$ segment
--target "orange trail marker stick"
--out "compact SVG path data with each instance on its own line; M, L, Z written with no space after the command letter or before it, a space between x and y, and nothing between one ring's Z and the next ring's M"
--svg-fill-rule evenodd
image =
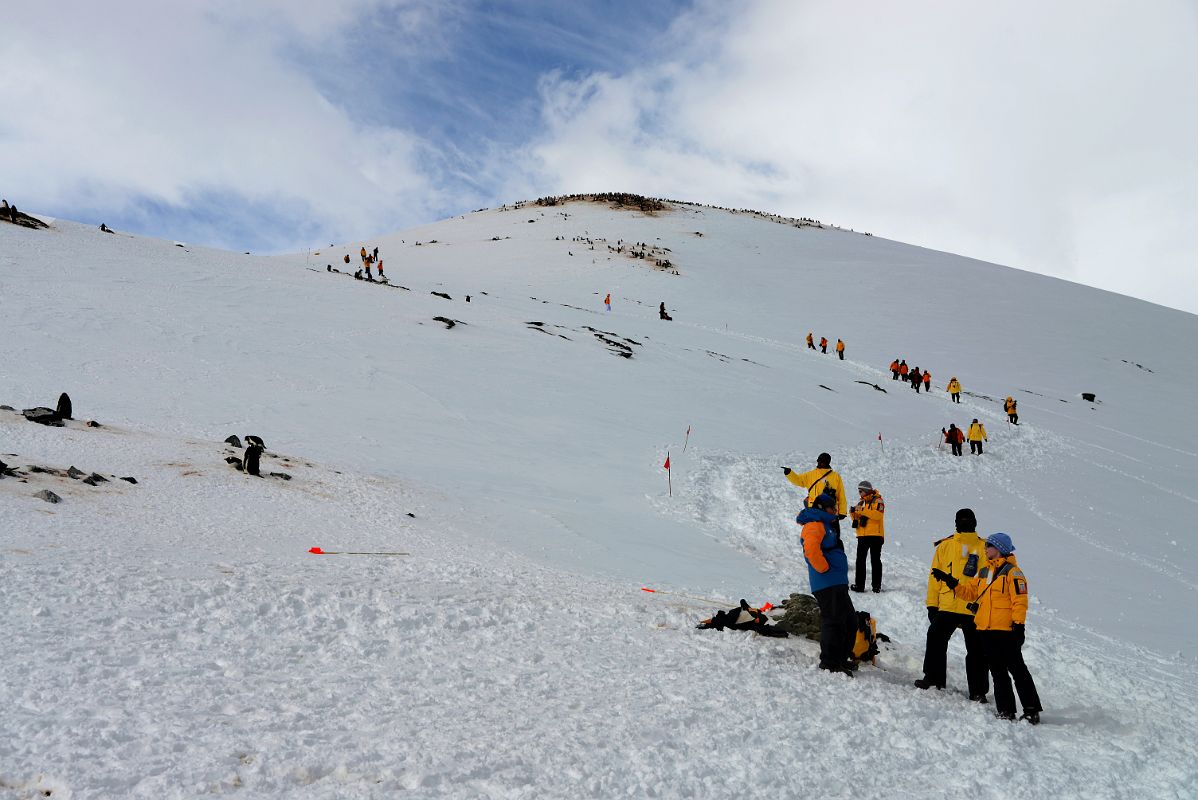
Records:
M312 554L323 555L370 555L393 556L407 556L411 553L403 552L366 552L344 551L323 551L319 546L311 548L308 552Z
M736 605L730 600L722 600L718 599L701 597L645 587L641 587L641 591L648 593L666 595L698 601L719 606ZM775 608L772 604L765 602L758 610L763 612Z

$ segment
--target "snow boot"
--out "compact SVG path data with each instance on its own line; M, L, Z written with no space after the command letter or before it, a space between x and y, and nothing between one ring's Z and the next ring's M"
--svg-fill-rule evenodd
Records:
M1020 719L1025 720L1032 725L1038 725L1040 721L1039 711L1025 711Z

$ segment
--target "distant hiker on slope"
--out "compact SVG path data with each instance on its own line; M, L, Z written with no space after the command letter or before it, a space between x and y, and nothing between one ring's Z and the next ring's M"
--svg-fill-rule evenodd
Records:
M806 341L808 349L816 350L815 346L812 332L809 332L806 337Z
M925 371L922 378L924 391L925 393L929 393L931 390L931 380L932 380L930 372Z
M942 427L942 434L944 434L945 441L950 444L952 455L957 456L963 455L962 446L965 439L964 433L956 427L955 423L950 425L946 432Z
M852 675L855 665L851 661L852 648L856 637L856 613L848 592L848 572L847 559L836 523L837 517L834 512L838 502L831 494L817 495L814 502L796 517L796 522L802 526L801 533L804 557L808 567L811 590L819 605L821 622L819 669Z
M825 452L818 455L816 468L803 473L795 473L790 467L782 467L785 476L792 484L809 490L803 506L808 508L820 494L828 493L835 497L837 502L836 508L837 520L834 526L839 533L839 520L847 516L847 502L841 476L830 467L831 455Z
M659 310L659 319L666 321L671 321L672 317L667 312L664 301L660 303Z
M974 418L969 428L967 437L971 447L971 454L981 455L983 452L983 441L988 441L988 437L985 430L984 425L979 422L977 418Z
M376 261L378 258L378 248L377 246L373 248L373 257Z
M1008 534L997 532L986 538L984 551L988 561L974 578L957 578L946 572L933 568L933 577L952 591L956 597L970 602L967 607L975 611L974 622L989 672L993 679L996 716L1000 719L1015 720L1015 699L1011 683L1012 677L1024 712L1022 718L1034 725L1038 724L1042 707L1034 681L1023 659L1021 651L1024 640L1024 629L1028 607L1028 588L1026 579L1014 556L1014 546Z
M922 375L918 367L915 367L909 374L909 381L912 389L913 388L917 394L922 386Z
M892 373L892 380L898 380L899 376L899 359L896 358L892 363L889 368Z
M367 257L367 252L364 246L360 247L360 256L363 262L365 262Z
M901 380L906 381L908 380L909 368L906 363L904 359L900 361L898 370L899 374Z
M957 378L954 375L950 380L946 387L946 391L950 393L952 401L955 403L960 403L960 398L961 386Z
M845 345L842 340L838 338L837 343L835 349L838 355L839 360L844 361L844 355Z
M820 344L820 349L822 353L827 354L827 349L828 341L826 337L821 337Z
M974 622L972 610L967 607L967 601L957 596L937 576L937 572L962 580L976 577L985 559L984 544L976 532L976 518L972 509L964 508L957 512L955 520L956 533L937 542L928 579L926 603L929 621L923 666L924 677L914 682L919 689L945 688L947 677L947 648L953 633L959 628L963 633L966 649L966 668L970 700L984 703L989 689L986 662Z
M344 263L348 265L350 262L350 258L349 254L345 254L343 259Z
M378 274L380 279L384 278L384 265L382 260L377 261L377 266Z
M612 311L611 310L611 296L608 292L604 300L605 305L608 312Z
M1017 401L1010 396L1008 396L1004 403L1004 409L1008 416L1009 421L1011 424L1018 425Z
M854 592L865 592L866 559L869 555L872 571L872 589L875 594L881 591L882 567L880 554L884 539L884 520L885 506L882 498L869 481L861 481L858 486L859 501L850 511L852 526L856 531L857 541L855 580L851 588Z

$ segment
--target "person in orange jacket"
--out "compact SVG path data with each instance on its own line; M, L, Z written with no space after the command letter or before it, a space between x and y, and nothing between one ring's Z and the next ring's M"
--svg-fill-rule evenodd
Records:
M1012 690L1012 678L1024 712L1021 718L1038 725L1042 706L1034 681L1023 659L1021 651L1028 606L1028 587L1026 579L1014 556L1015 548L1009 534L998 532L986 537L984 550L988 563L972 578L958 578L942 570L933 568L933 577L951 590L956 597L969 601L967 608L974 610L974 622L994 685L996 716L1001 719L1015 720L1015 696Z
M826 354L827 350L828 341L826 337L821 337L820 344L820 348L822 353Z
M909 373L909 368L904 359L900 361L898 371L901 379L906 381Z
M607 293L604 300L605 305L608 312L612 311L611 310L611 297L610 293Z
M956 427L955 423L950 425L947 431L942 428L942 433L946 441L950 444L952 455L957 456L963 456L963 451L962 446L965 439L963 431Z
M899 377L899 359L896 358L890 366L890 370L892 373L892 380L897 380Z
M816 350L813 337L813 332L809 332L806 337L806 341L808 349Z
M1012 424L1018 425L1017 401L1016 401L1009 395L1004 402L1004 411L1008 414L1009 422Z
M930 392L931 388L931 373L925 370L923 374L923 381L924 389L925 393Z
M842 340L838 338L837 343L835 349L837 353L840 360L843 361L844 357L845 344Z

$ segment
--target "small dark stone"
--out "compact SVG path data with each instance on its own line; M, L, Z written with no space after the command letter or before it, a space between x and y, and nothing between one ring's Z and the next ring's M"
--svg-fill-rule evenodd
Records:
M119 479L125 481L131 484L136 484L139 482L133 477L126 476Z
M1094 393L1083 392L1081 395L1082 399L1091 402L1095 402L1096 398L1096 394Z
M72 479L79 479L87 474L72 465L67 471L67 476Z
M437 316L433 318L433 319L446 325L446 329L452 329L457 324L459 324L455 320L441 316Z
M41 473L53 475L59 477L65 477L66 473L61 470L54 468L35 465L30 465L29 471L33 473Z
M280 472L270 472L269 476L279 478L286 481L290 481L292 478L292 476L286 473Z
M406 515L411 518L415 518L415 517L414 513L408 511Z
M34 496L47 502L54 504L60 503L61 499L58 495L48 489L44 489L35 494Z
M98 486L99 482L93 476L89 476L82 479L82 483L93 486Z
M448 294L443 292L433 291L432 290L431 294L448 300L452 300L452 297Z
M12 411L16 410L12 407L7 405L0 405L0 410Z
M44 425L62 427L62 420L54 410L43 407L37 407L32 409L26 409L21 412L24 417L29 421Z
M97 482L108 482L108 479L104 477L98 473L93 472L90 476L91 479Z
M235 435L231 435L224 440L224 442L229 444L236 448L240 448L243 446L239 437Z

